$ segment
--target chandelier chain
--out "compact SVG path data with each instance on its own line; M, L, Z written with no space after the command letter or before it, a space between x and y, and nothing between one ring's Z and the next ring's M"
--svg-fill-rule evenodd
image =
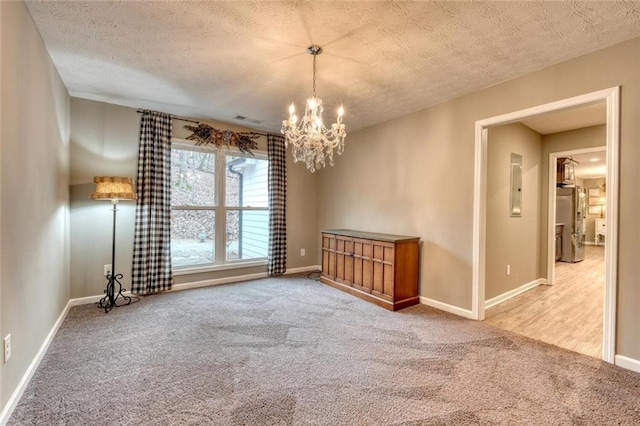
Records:
M313 58L313 96L315 99L316 95L316 56L314 53Z

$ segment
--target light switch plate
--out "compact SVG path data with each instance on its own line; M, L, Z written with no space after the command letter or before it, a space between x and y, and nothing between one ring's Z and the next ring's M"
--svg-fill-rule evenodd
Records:
M10 359L12 350L11 345L11 334L9 334L3 339L4 343L4 363L6 363Z

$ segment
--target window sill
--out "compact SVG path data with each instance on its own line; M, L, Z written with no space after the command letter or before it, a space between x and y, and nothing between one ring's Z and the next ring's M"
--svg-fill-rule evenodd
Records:
M175 276L187 275L201 273L221 271L227 270L247 268L267 265L267 259L261 260L242 262L229 263L218 265L210 265L199 267L187 267L176 269L174 269L172 275Z

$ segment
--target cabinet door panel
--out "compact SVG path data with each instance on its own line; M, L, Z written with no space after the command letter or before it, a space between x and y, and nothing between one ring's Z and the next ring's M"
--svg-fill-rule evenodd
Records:
M394 244L378 241L372 241L372 258L373 268L372 285L373 283L372 293L380 297L391 300L393 297L393 266Z
M373 287L372 282L372 261L368 258L362 258L362 286L365 291L371 292Z
M383 268L383 264L380 262L373 261L372 293L374 293L378 295L382 295L384 290L384 281Z
M328 272L329 276L333 279L335 277L336 273L336 255L334 251L329 251L329 265Z
M331 279L335 279L336 268L335 247L335 236L328 234L322 234L322 273L326 276Z
M351 285L353 280L353 257L352 259L353 244L350 237L338 236L336 238L336 281L345 284Z
M322 254L322 273L328 275L329 269L329 253L327 250L323 249Z
M372 256L374 260L376 260L380 261L384 260L384 246L380 245L380 243L378 242L373 242L372 245Z
M352 284L354 280L354 275L353 240L349 238L350 239L345 239L344 244L344 252L345 258L344 263L345 261L344 268L344 277L345 283Z
M394 266L389 264L383 263L383 294L390 299L393 299L394 293Z
M359 289L362 289L363 280L362 259L362 242L359 240L353 240L353 281L352 286Z
M325 249L329 249L330 247L330 242L329 242L332 238L332 236L328 234L322 234L322 248Z
M370 259L372 256L372 242L370 241L366 241L366 242L362 247L362 256Z
M341 252L336 252L336 272L335 276L337 281L344 282L344 254Z
M344 240L337 236L335 240L336 264L336 280L340 282L344 282Z
M353 257L353 286L356 287L362 287L363 279L362 262L362 258L357 257Z
M355 240L352 242L353 246L353 252L354 256L362 256L363 244L365 243L361 240Z
M385 246L383 250L384 250L383 259L386 263L387 262L393 263L394 259L394 247L392 246Z
M354 259L351 254L347 255L346 253L345 255L344 274L344 278L345 282L351 285L353 283L354 279Z
M371 248L371 243L369 240L353 239L353 252L354 270L353 287L369 293L371 292L371 262L370 258Z

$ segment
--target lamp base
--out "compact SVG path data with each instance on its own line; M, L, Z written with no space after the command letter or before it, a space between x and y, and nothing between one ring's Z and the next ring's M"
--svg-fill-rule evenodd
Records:
M116 274L115 276L111 275L107 276L108 283L105 291L105 295L98 303L98 308L104 308L106 314L114 307L125 306L131 304L132 298L123 294L126 289L123 289L122 285L119 280L123 278L123 274ZM118 299L121 298L126 302L124 303L118 304ZM118 289L117 293L115 292L116 284Z

